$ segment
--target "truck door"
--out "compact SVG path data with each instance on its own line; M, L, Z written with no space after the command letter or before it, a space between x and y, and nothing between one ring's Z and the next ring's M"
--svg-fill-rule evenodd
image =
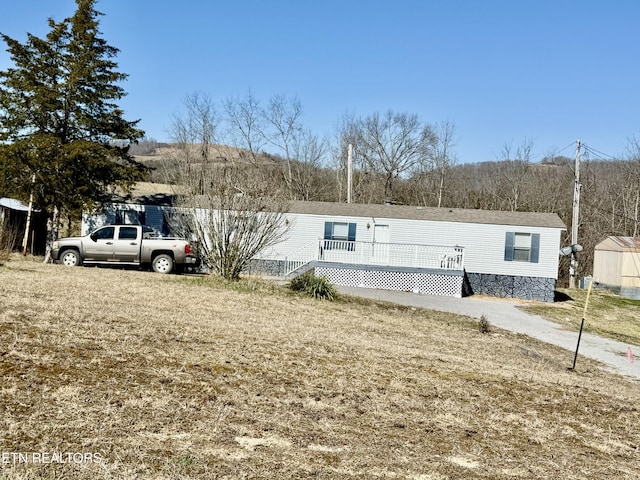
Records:
M113 250L115 227L104 227L93 232L84 244L84 248L85 260L92 261L108 261L113 259L114 248Z
M114 257L115 261L124 262L130 262L139 263L140 259L140 250L141 242L140 233L142 229L140 227L132 226L120 226L118 229L117 238L114 243Z

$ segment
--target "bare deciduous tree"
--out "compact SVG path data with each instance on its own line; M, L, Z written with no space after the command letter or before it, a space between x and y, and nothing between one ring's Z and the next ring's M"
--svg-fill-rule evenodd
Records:
M437 206L441 208L445 187L445 179L449 169L456 163L456 157L453 148L456 144L455 133L455 124L447 120L436 124L435 130L435 139L433 143L431 156L436 170L438 173L438 183Z
M533 141L526 139L514 149L511 143L505 143L501 151L502 173L501 171L502 181L499 194L507 203L510 210L514 211L518 211L523 191L525 187L530 166L530 161L533 148Z
M324 160L328 150L326 141L313 134L308 129L300 132L293 145L293 155L294 161L288 160L288 169L289 179L287 183L287 187L291 193L291 198L308 201L324 196L327 189L327 185L325 180L321 176Z
M219 168L213 190L193 200L198 202L198 208L194 210L193 227L199 238L204 239L203 251L207 265L226 279L237 280L253 258L265 249L281 241L287 233L287 225L284 212L287 205L272 196L261 196L250 192L251 170L226 165Z
M417 115L402 112L397 113L390 110L383 114L375 113L364 118L356 120L354 124L349 126L350 133L353 137L354 155L361 158L363 163L370 171L380 174L384 179L384 195L389 200L393 200L394 186L398 179L428 157L430 149L436 140L436 136L431 127L420 122Z
M254 135L256 102L251 97L236 103L227 102L226 112L231 116L230 125L235 129L233 137L249 145L250 149L231 149L219 145L214 136L218 126L212 102L207 96L187 96L186 113L174 117L174 141L178 147L173 171L169 179L175 188L179 213L174 218L174 228L182 235L199 238L199 254L209 268L228 279L236 280L253 258L264 249L280 241L286 233L287 227L284 216L286 206L280 201L277 189L269 188L258 165L258 155L253 148L259 144L259 139Z
M414 168L411 181L412 187L416 190L412 195L420 205L431 205L430 197L435 197L435 206L442 207L445 191L445 180L449 171L455 164L456 156L453 150L456 143L455 134L455 124L447 119L432 126L434 138L428 148L428 153Z

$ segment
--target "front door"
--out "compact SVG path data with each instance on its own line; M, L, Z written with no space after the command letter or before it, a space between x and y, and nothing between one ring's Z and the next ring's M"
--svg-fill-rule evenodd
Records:
M373 262L377 264L389 264L389 259L390 247L389 243L390 239L390 232L389 225L383 225L375 224L374 227Z

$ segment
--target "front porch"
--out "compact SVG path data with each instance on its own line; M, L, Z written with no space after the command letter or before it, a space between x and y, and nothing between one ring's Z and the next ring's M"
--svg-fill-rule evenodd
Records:
M287 278L291 278L313 269L317 275L326 277L335 285L406 291L436 295L461 297L464 277L464 248L459 246L426 245L334 240L320 239L285 257L283 274Z

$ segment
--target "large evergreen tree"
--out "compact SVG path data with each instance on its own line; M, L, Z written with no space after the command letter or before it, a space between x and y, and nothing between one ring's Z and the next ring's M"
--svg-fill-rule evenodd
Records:
M89 204L103 200L112 186L119 185L126 188L143 176L146 170L128 154L129 145L143 136L144 132L136 128L138 121L126 121L117 103L126 93L119 84L128 76L117 71L117 65L113 60L119 50L107 44L99 30L99 17L103 14L95 10L96 0L76 0L77 9L73 16L58 23L49 18L50 31L45 39L29 34L24 44L1 33L14 66L0 73L0 168L2 193L26 198L33 188L35 202L50 214L49 245L57 236L60 213L74 214Z

